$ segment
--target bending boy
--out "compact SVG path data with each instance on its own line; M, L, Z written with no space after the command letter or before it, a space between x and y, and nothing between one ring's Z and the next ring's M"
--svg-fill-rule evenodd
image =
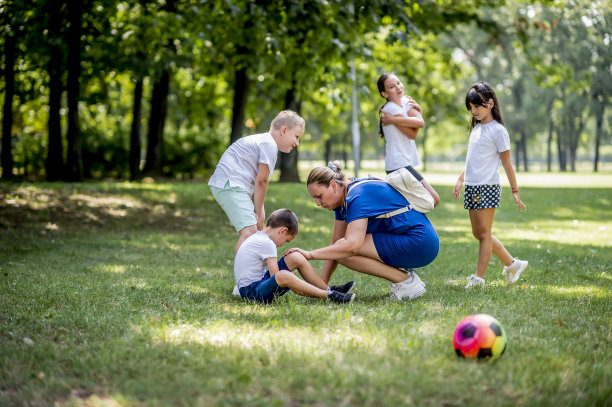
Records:
M267 191L268 185L277 161L278 151L288 153L299 144L299 140L304 131L305 123L304 119L294 112L289 110L280 112L272 121L269 132L247 136L236 141L224 152L208 184L215 199L226 213L234 227L239 233L239 237L235 251L239 248L243 241L258 230L263 228L265 219L264 200Z
M277 248L294 239L298 232L298 220L295 214L287 209L280 209L273 212L268 219L266 226L262 231L257 231L246 239L239 248L236 254L234 266L234 272L237 286L241 297L254 301L264 303L270 303L275 297L283 295L290 290L300 295L312 297L325 298L337 303L351 303L356 295L350 292L354 285L353 280L341 286L333 286L329 287L324 283L319 275L301 253L293 252L277 261ZM300 279L290 271L297 269L304 280Z

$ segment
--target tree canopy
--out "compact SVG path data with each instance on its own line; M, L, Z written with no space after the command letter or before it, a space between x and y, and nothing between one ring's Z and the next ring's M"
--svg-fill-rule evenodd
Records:
M383 101L376 90L376 78L383 72L395 72L405 83L407 92L423 106L427 125L419 140L424 161L459 158L465 149L468 118L462 100L465 91L475 80L485 80L496 87L511 135L517 168L529 171L533 158L545 157L548 169L575 170L579 151L587 151L595 172L611 142L610 113L612 54L610 43L610 7L602 0L517 1L502 3L486 0L366 1L316 0L308 1L214 0L203 2L172 0L118 0L40 1L8 0L0 3L3 119L1 161L3 179L15 176L75 180L93 177L139 178L144 174L186 178L207 175L229 143L249 133L266 131L273 116L286 107L300 112L308 122L299 157L320 159L347 158L350 147L351 88L357 85L363 156L375 158L382 154L382 143L378 136L378 110ZM281 180L297 181L297 153L279 160ZM350 79L350 64L356 63L356 84Z

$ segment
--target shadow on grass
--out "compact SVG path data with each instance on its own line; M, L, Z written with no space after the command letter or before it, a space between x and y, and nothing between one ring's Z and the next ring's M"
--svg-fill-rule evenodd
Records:
M528 404L540 397L570 406L579 392L583 405L609 402L609 369L600 364L609 362L612 253L600 245L551 241L545 232L532 237L503 239L510 251L531 261L519 284L506 287L498 259L491 260L485 291L462 289L477 256L477 241L471 237L469 219L460 202L446 203L430 216L443 242L439 258L420 272L427 284L427 294L414 302L388 302L388 282L339 268L333 281L357 280L357 301L348 307L289 294L269 306L252 304L230 295L233 284L232 259L236 235L204 184L122 185L93 186L64 184L38 187L26 185L0 192L0 239L1 341L0 400L13 404L51 405L59 400L61 404L96 404L95 398L131 405L296 405L321 404L376 405L415 404L414 400L437 400L430 404L473 404L473 393L487 406L503 398L505 405ZM478 311L493 314L505 325L511 345L500 366L456 363L449 339L459 318ZM579 207L572 203L573 191L556 189L540 204L537 190L521 189L522 198L534 201L528 213L519 215L503 207L494 224L505 234L512 223L523 229L540 218L570 220L585 209L585 219L601 220L607 211L596 206L603 190L586 194ZM285 206L297 212L304 227L295 244L309 248L328 240L334 213L316 208L303 185L272 185L266 202L267 212ZM521 383L536 383L536 390L513 384L513 375L522 371ZM577 336L589 350L575 349ZM23 337L32 338L36 346L23 345Z

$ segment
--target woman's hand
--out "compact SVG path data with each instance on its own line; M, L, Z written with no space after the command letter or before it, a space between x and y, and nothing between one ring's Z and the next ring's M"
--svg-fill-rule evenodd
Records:
M301 254L308 260L312 260L312 252L303 250L304 249L298 248L290 248L292 249L288 249L283 255L283 257L291 253L296 252L300 253Z

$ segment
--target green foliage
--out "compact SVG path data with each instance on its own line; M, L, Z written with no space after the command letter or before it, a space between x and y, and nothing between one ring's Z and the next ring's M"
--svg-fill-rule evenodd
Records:
M564 186L568 176L544 174L539 180L530 175L522 178L521 195L529 211L518 214L505 190L493 229L513 255L528 259L531 265L518 284L506 287L498 259L490 261L486 289L465 291L462 286L477 261L477 245L461 202L450 200L451 184L434 184L444 201L429 217L440 235L441 250L437 259L419 272L427 286L427 294L412 302L389 302L389 283L339 267L332 282L355 279L357 298L351 306L339 306L289 293L271 306L252 305L231 295L233 250L237 236L204 183L164 183L0 184L0 394L0 404L9 406L162 405L208 406L331 405L371 406L422 405L608 405L612 401L609 385L611 370L612 238L610 176L573 175L571 189ZM504 325L508 338L508 350L497 363L474 363L456 358L452 346L452 331L462 316L482 312L492 314ZM266 198L266 210L290 207L300 216L300 235L289 245L310 249L329 244L333 215L315 206L303 185L273 183Z
M494 2L489 0L443 1L307 1L266 2L213 0L204 2L111 0L84 2L80 122L84 155L97 162L86 163L93 177L126 177L134 81L145 78L141 133L146 135L152 84L164 69L172 73L164 140L166 174L184 177L205 175L215 163L229 140L233 113L234 71L247 66L250 85L244 124L244 132L267 131L271 118L285 106L285 98L291 89L308 123L300 157L323 159L350 156L350 103L353 85L348 72L352 61L356 67L363 158L379 158L385 148L377 134L378 109L382 101L374 84L380 72L395 71L405 83L408 91L424 108L427 127L418 142L425 142L420 151L449 160L465 141L464 124L469 117L461 106L464 92L472 82L481 78L496 84L512 135L523 134L532 154L543 155L547 146L549 129L560 134L557 143L571 155L574 145L585 156L593 148L594 116L603 122L601 146L610 145L610 127L610 8L604 0ZM12 145L16 171L21 175L44 176L47 142L48 71L52 46L58 47L61 82L66 82L66 20L71 2L9 0L0 3L0 46L7 35L17 37L16 89ZM571 125L562 121L569 115L580 116L581 123ZM65 134L67 108L63 99L61 114ZM53 22L60 23L57 31L52 29ZM5 85L0 81L0 97Z

